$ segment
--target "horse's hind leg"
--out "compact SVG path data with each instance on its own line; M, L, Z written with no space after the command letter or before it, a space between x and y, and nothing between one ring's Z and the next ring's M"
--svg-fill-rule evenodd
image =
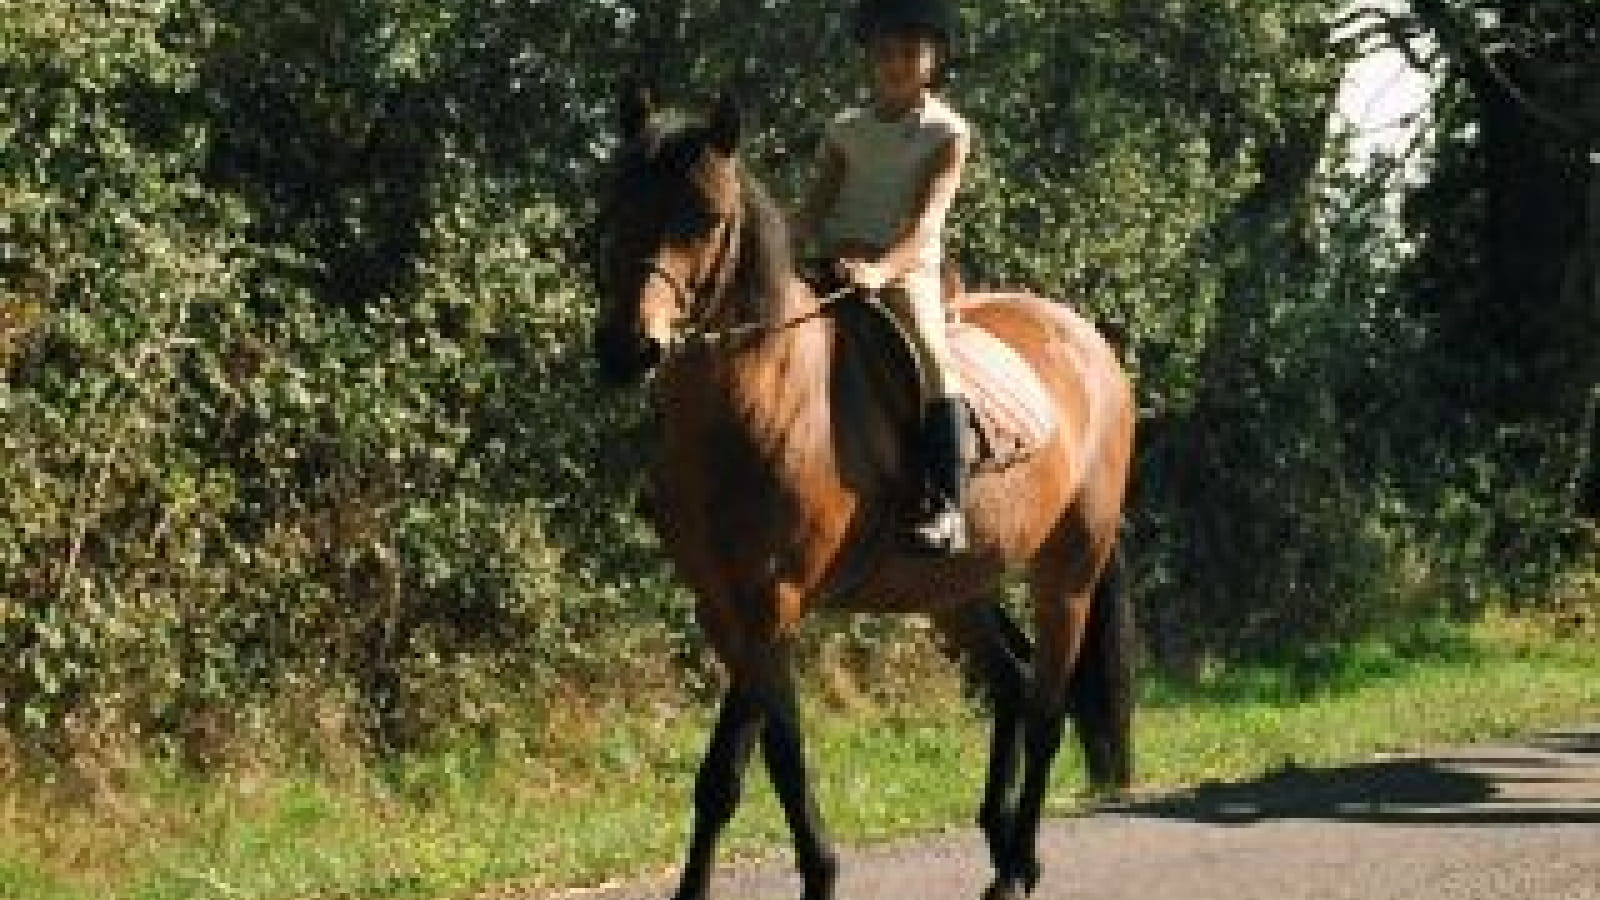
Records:
M1105 539L1098 536L1107 530L1085 528L1083 521L1068 521L1041 553L1030 578L1036 626L1033 678L1027 708L1025 730L1025 768L1008 862L986 894L986 900L1013 900L1031 893L1040 878L1037 840L1051 768L1060 747L1073 694L1073 678L1090 619L1093 588L1111 548L1114 526Z
M1090 783L1097 791L1112 792L1125 790L1132 782L1132 722L1135 699L1135 640L1132 602L1125 592L1122 551L1115 548L1095 586L1086 633L1070 683L1070 711L1085 757Z
M985 834L996 871L1004 871L1012 858L1011 845L1016 825L1016 775L1021 762L1023 708L1026 698L1026 662L1032 650L1025 635L997 603L985 602L950 609L935 617L952 653L957 654L979 680L993 714L993 731L984 793L977 820Z

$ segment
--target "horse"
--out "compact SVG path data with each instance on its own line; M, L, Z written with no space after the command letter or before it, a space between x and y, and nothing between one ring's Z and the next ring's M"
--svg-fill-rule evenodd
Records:
M781 211L739 155L744 111L727 95L701 115L657 104L647 90L628 90L618 104L620 136L597 223L598 306L593 343L599 373L619 387L649 382L655 417L652 517L663 547L694 596L696 619L728 679L693 790L693 826L675 900L705 900L717 841L738 803L749 758L757 741L793 838L805 900L832 900L839 867L810 787L793 676L793 646L802 618L815 609L927 615L953 654L970 667L994 714L989 761L978 819L996 873L984 900L1015 900L1033 892L1040 878L1037 839L1050 770L1071 716L1095 787L1114 791L1131 783L1134 635L1129 602L1120 586L1118 537L1130 466L1134 416L1130 385L1112 348L1088 322L1062 303L1028 294L970 293L958 305L962 319L1027 362L1059 426L1028 459L972 478L967 504L971 549L954 556L914 555L898 542L892 508L905 491L912 451L900 437L906 403L872 374L890 350L835 298L821 297L798 273ZM1032 639L1000 603L1002 578L1015 570L1026 576L1033 628Z

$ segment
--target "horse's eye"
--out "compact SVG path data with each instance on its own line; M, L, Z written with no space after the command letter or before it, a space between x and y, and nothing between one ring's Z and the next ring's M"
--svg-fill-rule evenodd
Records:
M667 230L671 238L685 240L704 236L714 228L719 218L709 210L693 205L683 207L671 217L667 224Z

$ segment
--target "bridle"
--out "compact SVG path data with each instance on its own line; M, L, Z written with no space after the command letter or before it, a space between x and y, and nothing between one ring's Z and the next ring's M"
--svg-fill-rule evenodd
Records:
M659 278L672 291L678 315L673 324L674 334L709 320L718 311L714 305L727 293L738 265L739 233L742 223L742 215L734 214L715 216L715 223L721 232L715 259L702 279L687 284L668 269L655 257L641 259L638 264L646 285L651 278Z
M833 304L859 293L857 288L846 286L820 297L817 309L779 322L742 322L714 328L707 324L720 310L718 305L729 293L737 267L743 215L737 213L717 217L722 233L715 261L703 279L687 284L654 258L642 258L638 263L646 284L652 278L660 279L674 294L676 307L681 313L674 321L666 352L670 356L696 350L731 349L745 339L787 329L828 314Z

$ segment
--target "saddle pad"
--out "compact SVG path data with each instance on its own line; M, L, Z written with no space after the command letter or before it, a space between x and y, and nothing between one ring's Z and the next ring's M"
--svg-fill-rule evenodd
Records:
M979 327L965 323L951 323L949 334L950 346L961 384L972 410L976 447L967 455L975 472L999 471L1029 457L1051 438L1058 424L1050 396L1027 362L1006 344Z

